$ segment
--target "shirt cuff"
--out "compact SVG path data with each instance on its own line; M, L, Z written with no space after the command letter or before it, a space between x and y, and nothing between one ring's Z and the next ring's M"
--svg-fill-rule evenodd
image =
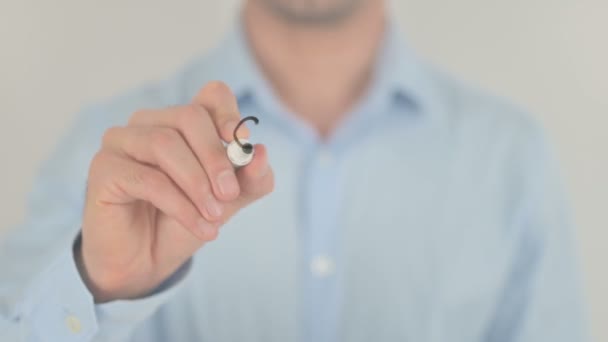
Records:
M160 306L168 301L182 286L184 278L189 274L191 268L192 258L183 265L169 278L164 282L151 294L142 298L130 300L118 300L96 305L95 309L101 329L105 331L105 325L110 325L112 329L116 329L120 326L128 327L136 325L153 314Z
M84 283L78 270L73 255L72 248L69 248L45 271L37 279L29 290L23 306L24 329L29 340L42 341L88 341L94 338L106 337L112 340L120 340L130 334L140 322L152 315L157 309L177 292L181 286L191 267L191 259L183 265L150 295L140 299L130 300L119 300L96 305L92 295Z
M32 285L24 304L24 322L29 340L42 341L86 341L91 339L98 329L97 321L94 309L94 300L81 278L73 257L72 249L69 248L47 269L38 278Z

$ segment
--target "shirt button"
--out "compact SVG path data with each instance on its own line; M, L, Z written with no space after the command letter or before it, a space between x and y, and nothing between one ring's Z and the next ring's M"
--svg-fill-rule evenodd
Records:
M65 322L68 328L72 333L77 334L81 331L81 322L76 316L70 315L66 317Z
M310 267L312 274L318 277L326 277L330 275L334 272L334 263L332 259L326 256L317 256L311 261Z

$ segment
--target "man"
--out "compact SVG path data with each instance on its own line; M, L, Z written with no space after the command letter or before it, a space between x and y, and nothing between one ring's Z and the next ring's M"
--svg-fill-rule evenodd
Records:
M244 3L241 26L218 49L165 82L154 84L86 111L52 160L45 167L35 189L27 222L2 246L1 328L3 341L581 341L586 339L568 220L550 157L538 127L513 107L453 81L419 60L401 41L386 16L383 0L249 0ZM251 164L234 170L222 143L230 141L241 114L259 114L260 125L239 130L239 135L260 141Z

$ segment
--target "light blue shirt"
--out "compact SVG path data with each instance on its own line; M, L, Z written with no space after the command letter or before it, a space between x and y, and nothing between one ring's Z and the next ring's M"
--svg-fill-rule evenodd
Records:
M148 85L84 111L53 157L45 164L31 196L27 221L0 246L0 341L26 341L384 341L585 341L587 337L568 210L556 176L556 168L539 126L524 113L501 100L455 81L422 61L402 42L393 26L387 30L369 91L327 142L321 139L313 128L281 105L256 67L240 31L236 30L215 50L167 80ZM275 192L240 212L222 228L219 239L203 248L152 295L145 298L95 305L75 267L71 248L80 226L88 166L107 127L124 124L134 110L188 103L206 82L217 79L227 82L237 96L242 113L259 115L261 124L251 128L253 139L267 145L276 177Z

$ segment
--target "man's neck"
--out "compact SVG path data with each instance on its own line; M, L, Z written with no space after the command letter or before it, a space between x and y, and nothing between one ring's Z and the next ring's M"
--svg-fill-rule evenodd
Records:
M302 24L287 22L262 6L256 1L248 1L243 14L248 41L255 57L266 78L270 81L274 91L287 108L314 126L323 137L329 136L346 114L364 93L371 77L374 62L385 27L383 1L369 1L349 17L330 26L309 26Z

